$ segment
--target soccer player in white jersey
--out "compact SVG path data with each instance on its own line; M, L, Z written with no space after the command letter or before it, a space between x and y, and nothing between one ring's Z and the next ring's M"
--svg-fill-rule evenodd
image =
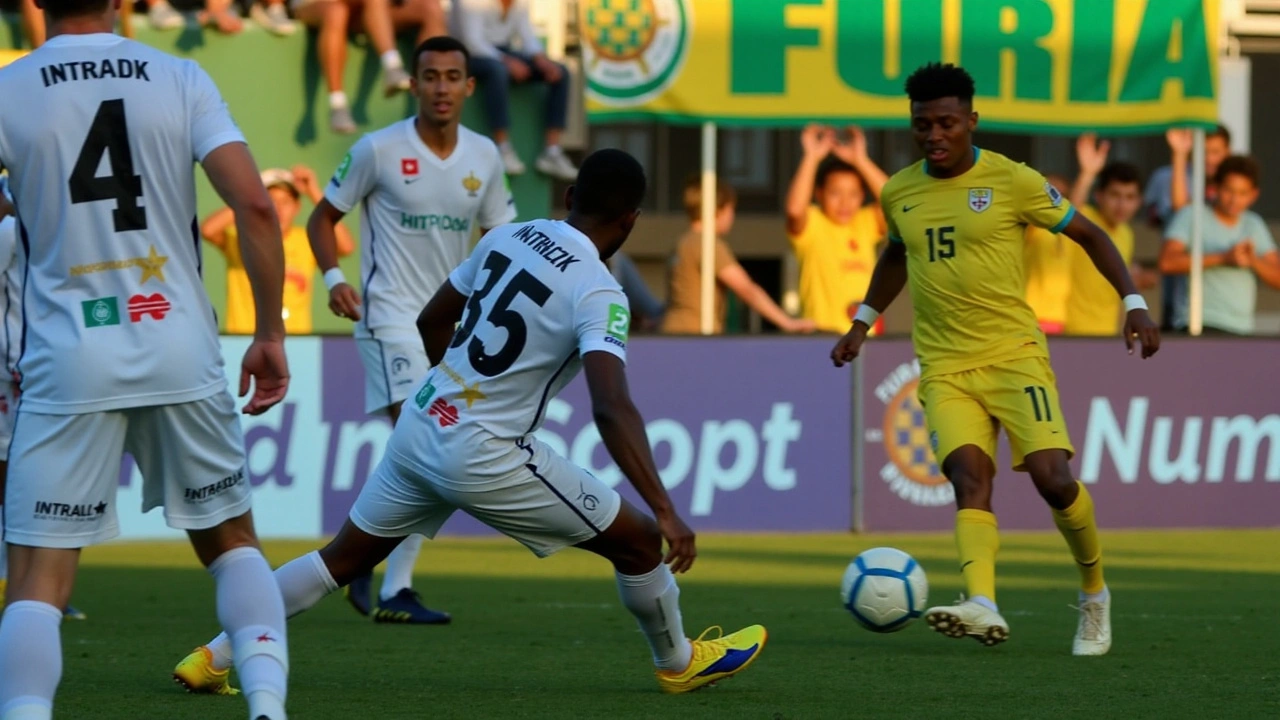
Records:
M475 82L467 73L469 53L463 43L446 35L428 39L415 50L413 93L419 104L417 115L365 136L357 142L338 168L308 225L311 244L330 291L330 307L336 314L356 321L355 333L366 376L366 412L389 414L392 423L397 422L402 404L430 368L414 326L419 311L467 255L476 224L484 231L515 219L516 210L507 185L501 155L491 140L460 125L465 99L473 93ZM411 588L413 569L423 537L413 534L388 558L386 574L373 613L375 621L429 624L448 623L449 615L426 608ZM345 214L360 207L362 298L338 270L334 229ZM362 615L370 612L370 576L362 576L349 587L348 598Z
M620 249L634 226L645 189L644 171L633 157L619 150L599 150L586 159L566 197L567 221L540 220L502 226L487 234L432 298L417 323L433 369L417 388L409 407L395 427L385 456L361 491L339 535L324 548L284 564L275 572L290 616L300 613L382 560L411 532L433 536L455 510L462 510L545 557L571 545L597 554L612 562L622 603L635 617L650 646L660 688L669 693L687 692L744 670L760 654L768 635L758 624L726 636L688 640L684 632L675 574L689 570L696 556L694 534L679 517L657 473L641 416L630 398L624 373L630 315L625 295L603 262ZM616 491L535 439L548 402L585 368L596 425L611 456L653 512L657 522L624 500Z
M8 604L0 621L0 719L48 720L61 674L60 619L73 585L81 549L118 535L115 501L121 455L131 453L144 478L144 509L162 506L169 526L187 531L197 555L214 576L218 619L230 635L252 720L285 719L287 664L284 606L254 532L242 434L223 368L214 314L201 282L193 162L201 162L214 188L236 212L241 246L254 294L258 331L244 358L240 376L241 396L256 385L243 413L261 414L284 397L288 384L281 315L283 263L279 225L246 143L210 78L197 64L111 34L120 0L39 0L50 22L48 42L0 72L0 164L9 170L23 260L23 341L17 365L21 394L12 440L5 500L5 536L9 563Z

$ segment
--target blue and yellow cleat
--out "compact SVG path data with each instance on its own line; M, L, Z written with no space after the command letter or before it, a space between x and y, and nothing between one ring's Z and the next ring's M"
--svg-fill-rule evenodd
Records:
M374 621L380 623L443 625L451 622L451 616L447 613L433 610L424 606L418 593L410 589L406 588L401 590L393 597L387 600L379 600L377 607L373 614Z
M370 572L353 579L345 588L345 596L350 605L359 613L364 616L369 616L371 609L371 597L372 573Z
M82 611L68 604L63 610L63 618L69 620L87 620L87 615Z
M206 645L196 649L176 665L172 674L173 680L192 694L236 695L241 692L229 685L229 669L217 670L214 666L212 653Z
M714 626L704 631L697 640L692 641L693 656L688 667L682 672L659 670L655 673L659 684L664 693L675 694L690 692L737 674L752 664L759 655L767 640L767 631L763 626L753 625L726 636L707 639L707 635L713 631L722 632L720 626Z

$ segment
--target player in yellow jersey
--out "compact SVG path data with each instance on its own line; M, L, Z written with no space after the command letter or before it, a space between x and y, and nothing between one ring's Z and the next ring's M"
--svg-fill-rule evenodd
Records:
M926 414L933 449L957 495L956 542L969 599L925 612L930 627L951 637L971 636L990 646L1008 638L1008 627L995 602L995 558L998 547L996 519L991 509L997 427L1003 426L1009 437L1015 470L1026 471L1049 506L1082 574L1079 622L1072 652L1077 655L1104 655L1111 645L1110 596L1103 579L1100 546L1090 493L1072 477L1068 462L1073 452L1061 411L1045 337L1023 296L1023 242L1028 224L1063 233L1081 246L1122 298L1127 311L1123 334L1131 354L1137 337L1145 359L1158 351L1160 335L1109 236L1082 215L1035 170L1000 155L974 147L971 139L979 118L973 110L974 80L962 67L930 63L908 78L912 132L926 158L895 174L884 187L881 200L891 242L876 264L868 294L849 331L830 353L837 368L857 357L871 325L908 283L915 311L913 340L923 373L918 392Z

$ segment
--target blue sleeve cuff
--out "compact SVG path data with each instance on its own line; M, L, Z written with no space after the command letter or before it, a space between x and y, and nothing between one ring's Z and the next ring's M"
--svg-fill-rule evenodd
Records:
M1048 229L1052 233L1057 234L1061 233L1074 217L1076 213L1076 208L1072 205L1062 220L1053 227Z
M892 242L902 243L903 242L902 238L892 233L889 233L888 236L889 241Z

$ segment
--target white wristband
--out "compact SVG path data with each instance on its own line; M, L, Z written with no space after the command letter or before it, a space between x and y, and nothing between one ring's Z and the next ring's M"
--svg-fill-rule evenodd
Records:
M346 283L347 281L343 272L340 267L334 267L324 273L323 279L327 289L331 291L336 285Z
M869 327L873 326L881 314L873 308L863 302L858 308L853 319L854 322L860 321L864 323Z
M1127 295L1123 299L1123 303L1126 313L1130 312L1137 309L1149 309L1144 297L1136 293Z

